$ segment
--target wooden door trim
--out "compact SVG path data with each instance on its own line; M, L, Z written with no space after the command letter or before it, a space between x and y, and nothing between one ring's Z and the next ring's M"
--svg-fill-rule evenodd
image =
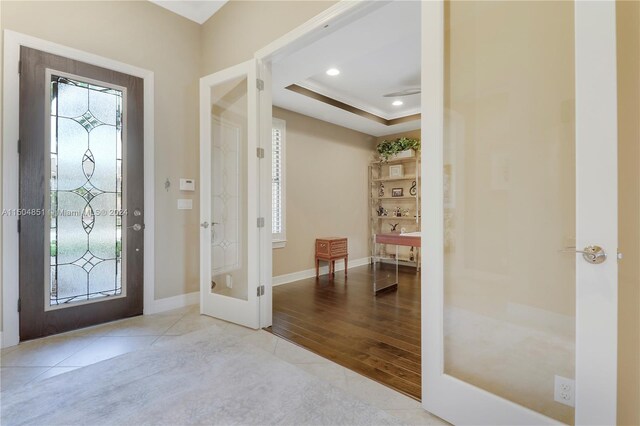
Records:
M154 157L154 72L148 70L23 34L4 29L3 120L2 173L2 209L18 209L18 160L17 143L19 135L19 76L18 71L21 46L27 47L142 78L144 82L144 115L143 119L144 135L144 203L147 207L144 212L145 229L144 238L144 315L160 311L164 305L155 303L154 282L155 263L154 232L155 226L153 185L155 180ZM0 339L1 347L13 346L19 343L19 315L17 311L19 292L19 266L17 220L17 216L3 215L2 220L2 328Z

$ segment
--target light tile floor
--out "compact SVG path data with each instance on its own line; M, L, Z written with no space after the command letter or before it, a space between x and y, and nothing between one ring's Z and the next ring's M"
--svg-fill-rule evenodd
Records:
M215 324L309 373L398 418L405 423L415 425L446 425L447 423L423 410L420 403L395 391L263 330L255 331L210 317L200 315L198 305L158 314L131 318L23 343L16 346L4 349L0 353L0 392L6 392L28 383L35 382L120 355L154 345L161 345L181 335L200 330Z

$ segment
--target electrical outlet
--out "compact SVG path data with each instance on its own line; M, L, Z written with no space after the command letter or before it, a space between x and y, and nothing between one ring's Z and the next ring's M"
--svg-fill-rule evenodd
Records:
M554 401L573 407L575 404L575 380L556 375L554 383Z

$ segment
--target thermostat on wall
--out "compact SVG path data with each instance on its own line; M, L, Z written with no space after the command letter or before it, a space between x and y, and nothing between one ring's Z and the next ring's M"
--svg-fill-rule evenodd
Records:
M181 178L180 181L180 190L185 191L195 191L195 180L191 179Z

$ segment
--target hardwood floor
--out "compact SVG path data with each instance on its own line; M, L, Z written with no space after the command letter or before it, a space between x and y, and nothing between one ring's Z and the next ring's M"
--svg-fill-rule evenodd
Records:
M372 288L373 271L370 265L350 269L346 279L343 272L337 272L333 281L327 275L278 286L273 288L273 325L270 329L273 333L308 349L341 365L417 399L421 398L420 319L420 274L413 268L400 268L398 290L374 296Z

